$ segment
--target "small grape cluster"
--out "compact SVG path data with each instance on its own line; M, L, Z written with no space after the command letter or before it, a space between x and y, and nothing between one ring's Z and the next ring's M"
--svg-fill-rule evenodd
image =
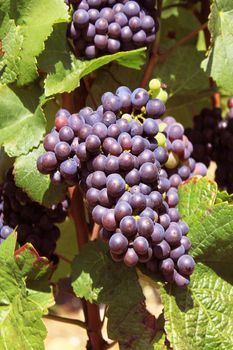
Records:
M45 256L53 261L57 261L57 257L53 254L55 250L57 241L60 236L60 229L54 224L63 222L67 215L69 203L67 199L57 205L53 205L52 208L47 208L37 203L32 201L24 191L16 186L12 170L8 170L4 184L0 187L0 245L17 227L17 238L20 245L30 242L35 248L41 256Z
M128 266L135 266L138 262L145 263L152 272L159 268L168 282L174 281L179 286L186 286L189 282L189 277L193 271L195 263L192 257L187 254L192 244L187 236L189 228L187 224L180 220L180 214L176 207L179 201L178 186L184 181L196 175L205 175L207 170L204 164L195 162L191 157L192 145L185 135L183 126L171 117L160 119L165 112L165 104L158 96L166 99L166 94L158 80L154 79L150 84L149 92L141 88L131 91L128 87L122 86L118 88L115 94L108 92L102 95L101 104L95 112L87 106L77 114L71 114L63 109L58 112L55 119L55 128L45 137L44 145L47 152L40 156L37 163L39 171L45 174L50 174L52 181L58 183L65 181L67 185L78 184L82 187L86 195L86 199L94 221L102 226L100 235L109 245L111 255L114 261L123 261Z
M121 51L131 50L151 44L155 39L155 35L158 29L158 24L156 20L155 0L134 1L124 0L120 1L112 0L82 0L71 2L74 8L73 19L68 28L68 37L72 39L78 56L92 59L105 54L112 54Z
M222 116L222 112L220 108L216 108L210 109L206 108L202 110L200 114L194 117L193 128L189 128L184 131L187 136L192 142L194 150L192 155L195 160L202 162L208 167L211 161L216 162L217 167L215 175L215 179L221 189L226 189L229 193L233 193L233 167L232 150L233 128L233 98L230 98L228 102L229 111L224 119Z

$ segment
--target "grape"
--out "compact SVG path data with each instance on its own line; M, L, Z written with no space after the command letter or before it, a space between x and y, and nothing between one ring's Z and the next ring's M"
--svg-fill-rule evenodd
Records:
M101 141L98 136L94 135L89 135L86 139L86 150L91 153L95 153L99 151L100 151Z
M142 181L144 181L146 183L153 183L157 178L158 173L158 169L155 164L147 162L141 166L139 171Z
M171 221L178 222L180 218L180 215L177 209L175 208L171 208L168 210L168 214L171 220Z
M99 192L101 192L97 189L95 188L92 188L88 189L88 190L86 194L86 198L89 205L93 207L99 204L98 198L99 196Z
M167 178L161 177L160 177L158 181L158 191L162 194L168 191L170 187L170 182Z
M82 9L78 9L78 10L74 12L73 17L73 21L76 28L83 28L88 24L89 20L89 16L88 12Z
M117 223L115 219L114 209L109 209L103 214L102 219L102 224L105 229L109 231L115 231L117 227Z
M56 145L59 141L59 137L57 132L55 131L54 131L50 133L45 136L43 143L44 147L46 151L54 151L54 149Z
M206 176L207 172L207 167L202 163L198 163L200 162L196 163L193 173L195 175Z
M65 141L66 142L71 143L74 137L74 132L69 126L65 126L61 128L59 132L59 137L61 141Z
M91 182L92 186L98 189L103 189L101 188L105 187L106 183L106 176L104 172L102 171L95 171L92 176L92 178Z
M140 193L134 193L131 198L130 201L130 205L132 206L133 210L140 212L146 208L146 200L145 195L144 195Z
M98 136L99 139L102 140L106 138L107 136L108 131L107 126L100 122L98 122L94 124L93 127L92 131L94 135Z
M60 170L61 174L64 178L68 180L71 179L75 178L77 175L77 164L73 159L69 159L64 161L60 164Z
M56 158L55 153L54 153L50 151L45 153L44 153L41 157L37 163L38 169L42 169L47 174L54 170L55 170L58 165L57 159Z
M148 31L148 32L152 30L155 24L154 20L151 16L147 15L143 17L141 21L141 28L146 31Z
M115 113L114 113L111 111L106 111L103 116L103 122L107 127L111 125L116 123L116 117Z
M0 232L0 234L1 238L6 239L13 231L13 229L11 227L7 226L3 226Z
M148 207L144 209L140 214L141 217L146 216L144 217L148 217L154 221L156 221L157 218L158 220L158 216L156 212L151 209L151 208Z
M188 276L192 274L194 270L195 266L195 264L194 260L191 256L187 255L184 255L180 257L177 263L178 271L179 269L180 274Z
M133 36L133 33L129 26L124 26L121 30L121 40L124 42L130 42Z
M126 237L122 234L120 233L116 233L110 238L109 242L109 246L111 251L112 252L118 255L121 254L125 253L128 247L128 241Z
M108 40L106 36L105 35L97 34L96 34L94 38L94 43L96 47L97 48L102 50L106 48L108 43Z
M135 90L134 90L131 96L131 100L134 107L139 108L139 109L147 103L149 99L149 95L148 93L145 89L139 88ZM134 36L138 34L139 32L138 33L134 35Z
M128 173L125 178L126 183L130 186L132 186L136 185L140 183L140 175L138 170L136 169L134 169L129 172Z
M115 22L119 24L122 27L126 26L128 24L128 20L125 14L120 12L119 12L115 14Z
M100 17L96 22L95 25L96 33L101 34L106 34L108 30L108 21L104 18Z
M163 214L159 216L159 223L166 229L169 227L171 220L168 214Z
M119 159L115 156L108 156L106 160L105 167L105 171L108 173L113 173L119 171Z
M114 202L114 201L109 195L106 188L103 188L99 193L99 198L98 196L99 204L101 205L108 208L112 207L112 206Z
M156 119L162 116L165 112L165 106L163 102L161 100L157 99L151 99L153 100L149 100L146 105L146 111L148 116L152 118Z
M171 193L167 194L167 202L169 206L170 207L174 207L178 204L179 200L179 196L178 196L177 192L173 191L174 192L169 192Z
M115 95L112 94L103 99L103 101L102 101L104 109L109 111L116 112L121 109L121 101L119 97Z
M120 49L121 44L120 41L115 39L109 38L108 41L108 51L111 53L115 53L119 51Z
M135 219L131 216L125 216L120 222L120 229L122 233L128 237L130 237L136 235L137 231L137 223Z
M168 134L170 140L173 141L177 139L182 139L184 133L184 129L182 125L178 123L173 124L175 125L170 125L169 129Z
M117 120L117 122L116 122L119 127L119 128L122 133L127 132L131 129L130 128L128 121L126 119L120 118L122 119Z
M124 262L127 266L131 267L136 265L138 261L138 256L134 250L133 248L128 248L128 249L124 257Z
M159 208L162 204L163 201L162 196L159 192L155 191L154 191L150 193L150 198L151 198L153 202L153 206L157 208Z
M107 177L106 186L109 194L114 197L118 197L122 195L125 190L125 182L121 176L117 174L112 174Z
M182 235L187 235L188 231L189 231L189 227L186 222L180 221L179 220L178 224L181 229L182 233Z
M190 175L191 172L189 167L185 165L181 166L178 170L178 173L180 177L184 180L188 179Z
M150 186L142 183L139 184L140 190L140 192L146 195L149 195L150 194L152 190Z
M153 249L154 255L157 259L161 260L166 258L169 257L170 252L171 250L169 245L164 239L163 241L156 245L155 245Z
M183 245L186 252L189 250L190 250L191 246L191 243L189 239L187 238L189 237L183 236L182 237L180 243Z
M138 232L141 235L145 237L150 237L152 234L154 229L154 225L152 220L148 217L140 217L137 224Z
M91 23L95 23L100 16L100 14L98 10L93 8L94 9L89 9L88 11L89 19Z
M153 244L157 244L163 241L165 236L165 231L162 225L157 223L155 223L154 226L153 232L151 236L151 241L152 239Z
M128 171L132 169L133 169L134 165L134 159L132 155L133 154L127 153L122 153L119 158L119 165L122 170ZM127 183L127 180L126 181Z
M132 208L128 202L126 201L121 200L120 202L119 200L115 207L115 216L117 221L121 221L122 218L126 216L131 216L132 214Z
M162 261L161 260L160 266L160 270L165 274L173 274L174 272L174 263L172 259L170 258L168 258L166 259Z
M153 136L157 134L159 130L158 127L158 126L156 121L150 118L148 118L144 121L143 126L143 130L145 134L149 136Z
M107 23L110 23L114 21L114 12L110 7L107 7L103 8L100 12L100 17L105 19L109 22Z
M143 127L139 122L135 121L134 120L131 124L131 135L132 137L138 135L142 135L143 133Z
M183 288L181 287L185 287L189 284L189 280L181 275L175 270L174 271L174 280L177 286Z
M185 252L185 249L183 245L179 245L181 246L174 248L176 249L172 249L170 253L170 257L176 262Z
M177 187L181 184L182 180L181 177L177 174L175 174L171 176L169 180L170 180L170 183L172 187L174 187L179 188Z
M119 38L121 34L121 26L117 23L113 22L115 23L111 23L108 27L108 32L111 38Z
M99 205L95 206L95 207L92 212L92 217L95 222L100 225L102 224L102 219L103 215L107 212L107 209L102 206Z
M69 110L68 112L66 109L61 109L56 113L55 120L55 126L57 131L58 131L63 127L68 125L68 120L70 116Z
M167 229L165 232L165 239L170 245L175 247L176 246L179 244L182 236L182 233L180 227L179 228L178 224L172 223Z
M133 17L131 17L129 21L129 25L130 29L134 32L139 31L137 30L141 29L141 21L139 17L135 16Z
M161 164L165 164L167 162L168 158L168 153L166 149L162 147L159 147L155 149L154 153L155 157L160 163Z
M61 161L66 160L70 154L71 150L71 148L69 144L65 142L61 141L63 142L58 142L55 147L54 152L55 150L55 154L57 158L57 159Z
M133 247L136 253L141 255L146 254L149 248L149 244L146 238L142 237L138 237L134 240L133 245Z

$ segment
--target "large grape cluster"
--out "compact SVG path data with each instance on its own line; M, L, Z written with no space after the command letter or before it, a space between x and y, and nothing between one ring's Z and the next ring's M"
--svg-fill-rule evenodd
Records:
M55 183L65 181L68 185L79 184L85 191L86 199L94 221L102 226L100 234L103 240L108 242L111 255L114 261L123 261L128 266L134 266L139 262L147 264L148 268L154 271L158 269L162 272L166 280L170 282L174 281L179 286L186 286L189 282L189 277L193 271L195 263L192 257L187 254L192 244L187 236L189 228L185 222L181 221L177 205L179 201L178 190L179 184L195 175L205 175L207 170L204 164L197 163L191 157L192 145L185 135L183 126L171 117L160 119L165 112L165 106L161 99L152 96L166 96L165 92L161 89L157 80L152 80L149 92L141 88L131 91L128 87L122 86L118 88L115 94L108 92L102 95L101 104L95 112L90 107L86 107L76 114L71 114L65 110L60 110L57 114L55 120L55 129L45 137L44 145L47 152L40 156L38 160L38 168L42 173L49 174Z
M206 108L202 110L200 114L195 116L194 119L193 128L189 128L184 131L192 142L194 150L192 155L195 160L202 162L209 166L211 160L212 161L216 162L217 167L215 175L215 179L221 189L226 189L229 193L233 193L233 165L232 150L233 128L233 98L230 98L228 102L229 110L225 118L222 118L222 112L220 108L216 108L210 109Z
M155 41L155 35L158 29L158 24L156 20L155 4L155 0L132 1L128 0L117 1L115 0L82 0L78 1L71 1L74 10L73 15L73 19L68 28L68 37L72 39L74 44L75 49L78 56L90 59L106 54L112 54L120 51L124 51L147 46Z
M54 224L63 222L67 216L68 206L68 199L65 200L56 206L55 205L51 208L47 208L31 200L24 191L15 185L14 178L11 169L7 174L4 184L0 188L0 245L10 235L15 228L17 228L17 238L20 245L30 242L36 249L41 256L45 256L52 260L56 261L56 256L52 255L56 247L56 243L60 235L60 229Z

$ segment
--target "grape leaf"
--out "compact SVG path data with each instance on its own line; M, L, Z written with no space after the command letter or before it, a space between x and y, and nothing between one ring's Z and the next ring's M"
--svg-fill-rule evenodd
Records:
M106 245L101 242L91 242L84 247L74 261L72 268L72 281L73 288L77 296L96 303L103 303L108 305L107 318L108 316L108 336L112 339L118 340L122 350L130 349L137 350L154 349L152 342L154 330L154 317L146 310L144 298L142 291L138 282L136 273L134 269L130 269L119 263L114 263L108 254Z
M50 179L49 175L43 175L38 171L36 166L37 158L45 151L42 144L36 149L35 149L26 155L21 156L16 159L14 166L14 173L15 181L16 185L24 190L32 200L41 203L49 208L53 204L59 203L65 196L67 190L66 186L56 186L52 185Z
M211 7L211 12L209 22L209 29L211 33L211 45L208 53L208 57L202 62L202 67L206 72L210 76L215 80L218 86L222 88L225 92L232 93L233 89L233 83L232 79L233 71L232 63L233 59L233 45L232 47L233 37L232 25L233 17L233 4L231 0L214 0Z
M164 305L165 327L166 332L171 345L174 350L192 350L196 349L209 350L220 349L231 350L233 341L233 321L232 317L233 311L233 287L216 274L213 270L199 262L191 279L190 287L186 289L180 289L172 285L168 285L165 290L161 289L161 295Z
M89 74L100 67L120 58L124 57L125 61L128 57L129 60L145 50L145 48L141 48L141 49L123 52L119 52L115 54L108 55L87 61L76 59L73 54L71 54L69 68L67 66L67 62L59 61L55 64L55 72L49 73L45 81L45 95L50 96L58 93L69 92L73 91L75 88L79 87L81 78Z
M216 182L212 182L205 177L201 178L195 177L185 182L179 186L179 209L183 220L189 220L191 224L195 217L199 213L203 213L207 209L211 207L215 202L218 190Z
M29 83L37 77L37 64L36 57L44 50L44 42L52 32L55 23L68 21L69 18L67 8L63 0L42 0L39 2L35 0L31 0L27 1L23 0L18 1L13 11L11 7L11 1L7 0L2 9L5 13L4 21L9 18L10 25L6 26L5 34L2 30L1 36L4 54L1 60L0 66L3 71L1 82L6 83L17 81L19 85L24 85Z
M16 234L12 233L9 237L0 247L0 261L1 265L0 280L0 348L4 350L17 349L33 350L44 349L43 341L46 335L46 329L41 319L43 315L47 313L47 308L54 303L52 292L47 283L47 289L39 290L28 289L26 284L27 280L27 274L36 267L33 265L37 263L37 259L34 254L28 254L27 257L31 263L24 261L25 256L15 257L12 249L16 243ZM21 267L27 265L26 269ZM4 254L8 250L8 255ZM21 262L19 266L17 260Z
M3 145L6 152L10 157L26 154L34 147L37 147L42 138L45 129L46 121L41 107L39 104L34 112L25 107L24 102L19 95L16 94L13 89L8 88L10 87L0 85L0 144ZM33 96L27 96L28 100Z

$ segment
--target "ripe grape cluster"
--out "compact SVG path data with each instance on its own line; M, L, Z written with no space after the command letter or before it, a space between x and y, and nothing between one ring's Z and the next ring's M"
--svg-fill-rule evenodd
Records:
M229 193L233 193L233 165L232 150L233 128L233 98L230 98L228 102L229 111L225 118L222 118L222 112L220 108L216 108L210 109L206 108L202 110L200 114L194 117L193 128L189 128L185 130L185 133L193 143L194 150L192 155L195 160L202 162L208 167L211 161L216 162L217 167L215 175L215 179L221 189L226 189Z
M187 224L181 220L177 205L179 201L178 186L184 181L196 175L205 175L207 170L204 164L195 162L191 157L192 145L185 135L183 126L171 117L161 118L165 111L165 106L162 100L154 97L167 96L156 79L151 81L149 92L141 88L131 91L128 87L120 86L115 93L107 92L102 97L101 104L95 112L87 106L74 115L63 109L58 112L55 119L55 128L45 137L44 145L47 152L41 155L38 160L38 168L42 173L50 175L53 182L58 183L65 181L68 185L79 184L85 192L87 202L94 221L101 226L100 237L109 244L110 253L114 261L123 261L128 266L133 266L140 262L146 264L151 271L160 270L167 281L174 282L179 286L186 286L189 282L189 277L193 271L195 263L192 257L187 254L192 244L187 236L189 228Z
M69 204L67 199L52 208L47 208L31 200L23 190L17 187L14 181L14 177L11 169L7 174L4 184L1 185L0 190L0 245L10 235L15 228L17 228L17 238L20 245L30 242L35 248L41 256L45 256L54 261L58 260L54 254L57 241L60 235L60 229L54 224L63 222L66 218Z
M128 0L117 1L115 0L82 0L71 2L74 10L73 15L73 19L68 28L68 37L72 39L78 56L90 59L98 57L105 54L112 54L121 51L131 50L137 48L150 45L155 39L155 35L158 29L158 24L156 20L155 4L155 0L132 1Z

